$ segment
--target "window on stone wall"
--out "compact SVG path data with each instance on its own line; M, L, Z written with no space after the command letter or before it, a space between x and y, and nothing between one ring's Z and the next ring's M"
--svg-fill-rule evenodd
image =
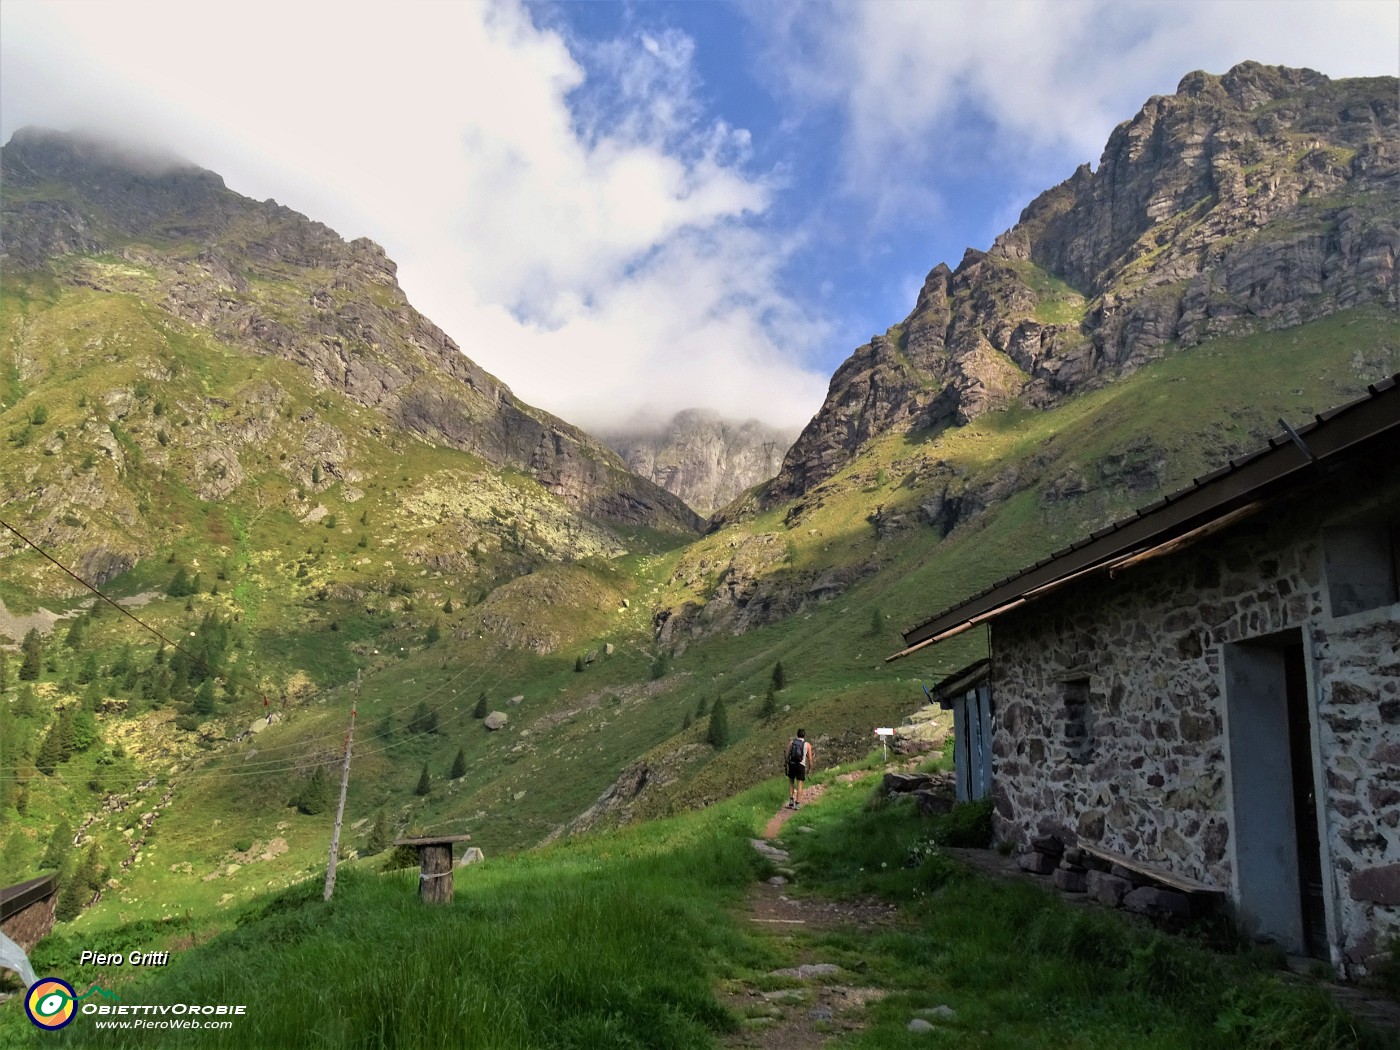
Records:
M1327 586L1332 616L1339 617L1400 602L1397 565L1400 560L1400 521L1378 517L1353 522L1325 529L1323 535Z
M1064 712L1064 740L1071 761L1082 765L1092 761L1095 747L1094 714L1090 696L1090 680L1086 677L1067 680L1061 683Z

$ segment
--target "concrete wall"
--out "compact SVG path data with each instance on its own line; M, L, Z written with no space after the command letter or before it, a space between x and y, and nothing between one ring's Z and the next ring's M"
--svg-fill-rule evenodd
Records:
M1318 791L1332 961L1358 974L1378 945L1400 935L1400 604L1332 618L1326 583L1322 527L1337 520L1339 499L1322 508L1314 498L1290 509L1265 511L1183 551L1122 571L1117 578L1093 577L1005 615L993 623L994 786L999 834L1023 847L1034 837L1051 833L1104 846L1239 894L1234 836L1235 800L1252 782L1232 786L1225 663L1228 646L1293 630L1305 643ZM1400 485L1366 497L1373 506L1400 508Z

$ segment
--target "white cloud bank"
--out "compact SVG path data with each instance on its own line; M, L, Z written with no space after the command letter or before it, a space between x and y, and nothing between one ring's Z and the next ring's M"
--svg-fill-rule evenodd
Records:
M774 86L800 105L838 110L848 144L843 153L845 191L877 200L879 214L889 220L914 198L928 209L938 175L969 161L999 178L1038 191L1051 170L1066 178L1078 162L1096 162L1110 131L1153 95L1171 92L1185 73L1201 68L1218 74L1245 60L1318 69L1334 77L1400 73L1400 6L1389 0L1002 0L994 3L862 2L816 5L792 1L746 7L765 42L766 62Z
M536 24L521 3L248 2L232 6L148 0L6 0L0 4L0 134L26 124L95 129L172 150L224 175L231 187L255 197L275 197L350 236L368 235L386 245L413 302L523 398L588 427L696 405L783 425L802 424L821 402L830 369L844 355L820 285L798 299L781 282L784 265L801 251L809 271L839 257L853 286L875 303L897 288L915 289L937 256L897 260L867 249L898 222L918 229L940 212L958 231L951 257L1001 231L1032 194L1096 156L1112 127L1196 67L1221 72L1242 59L1315 67L1334 76L1397 72L1400 7L1391 0L1193 0L1037 0L741 4L764 51L758 68L782 99L784 120L767 145L791 171L837 159L840 225L822 224L825 186L783 210L808 216L783 230L771 216L781 181L753 169L748 134L707 111L695 48L731 45L666 29L634 30L607 42L576 41ZM938 194L948 173L976 173L999 212L969 221ZM846 330L880 330L898 317L845 318ZM806 148L831 127L834 112L840 140L821 154Z
M519 4L245 4L5 3L0 44L0 104L5 136L24 124L93 129L175 151L224 175L231 187L255 197L273 196L351 237L366 234L386 245L415 304L446 329L472 358L507 381L521 397L585 426L600 425L648 405L665 412L700 404L781 424L803 423L820 403L827 377L802 365L804 345L816 329L777 287L785 243L762 228L773 186L746 170L747 133L705 116L694 97L693 43L681 33L637 34L576 58L559 34L538 28Z

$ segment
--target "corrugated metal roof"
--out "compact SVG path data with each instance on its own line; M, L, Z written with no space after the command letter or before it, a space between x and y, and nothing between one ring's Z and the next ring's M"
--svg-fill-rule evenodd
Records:
M903 632L906 644L912 647L978 617L989 618L999 606L1104 561L1163 542L1228 513L1247 502L1304 480L1308 469L1324 461L1334 462L1352 452L1359 444L1400 429L1400 377L1399 373L1368 387L1367 395L1315 415L1312 421L1294 430L1313 454L1310 460L1287 433L1270 438L1265 447L1233 459L1227 465L1194 479L1191 485L1168 495L1087 536Z

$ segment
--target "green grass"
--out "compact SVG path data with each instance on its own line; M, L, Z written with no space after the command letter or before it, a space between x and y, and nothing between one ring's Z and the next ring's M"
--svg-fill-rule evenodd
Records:
M221 932L192 917L129 924L96 938L52 937L33 955L38 971L63 975L82 990L94 982L117 992L123 1004L243 1003L248 1009L230 1031L102 1033L83 1015L60 1037L73 1046L435 1047L450 1044L494 1048L704 1048L742 1023L715 993L784 985L769 972L800 960L834 962L859 984L885 994L855 1014L859 1029L841 1045L878 1049L928 1045L905 1030L916 1011L947 1004L956 1014L938 1025L954 1044L995 1048L1296 1048L1300 1050L1381 1050L1383 1039L1336 1008L1323 989L1262 968L1259 955L1218 955L1184 938L1170 938L1113 914L1068 906L1030 881L1005 884L969 874L938 851L919 848L949 820L922 818L906 803L870 807L871 779L846 784L825 772L826 797L801 815L811 834L787 834L801 896L883 897L899 906L898 922L872 931L759 927L744 920L739 905L744 887L766 870L745 841L782 798L778 779L706 811L586 838L457 871L454 903L430 908L416 900L416 871L376 875L361 865L343 865L332 902L321 901L321 876L247 906ZM168 968L77 968L73 959L90 943L111 951L174 950ZM0 1043L35 1047L55 1038L30 1028L16 998L0 1010Z
M83 475L83 422L98 421L106 389L137 386L151 363L170 367L172 378L120 420L125 474L99 454L94 465L109 503L80 511L83 542L138 543L141 559L107 587L115 594L164 593L177 564L202 570L206 589L220 570L219 595L149 601L139 615L172 637L187 636L207 611L239 618L241 646L230 656L247 691L224 707L205 736L171 731L170 716L112 689L129 710L98 716L108 747L121 738L130 756L94 790L95 753L61 765L58 778L33 780L26 814L0 804L0 862L31 863L60 814L100 812L108 794L163 773L176 791L139 860L122 835L130 813L101 816L90 830L119 883L65 932L90 938L128 923L184 916L216 926L263 894L279 892L324 864L330 819L288 808L314 755L335 762L357 669L364 677L344 844L363 848L370 818L383 807L396 827L471 833L493 858L536 843L569 823L639 759L659 771L629 813L649 818L708 806L774 774L783 743L802 725L818 743L819 765L865 754L874 726L896 724L923 701L921 686L986 653L981 631L892 665L883 658L903 646L898 632L1156 496L1100 486L1099 465L1129 449L1165 458L1164 488L1173 489L1276 430L1280 413L1296 424L1400 365L1395 315L1380 309L1353 310L1288 331L1217 341L1169 356L1112 385L1044 411L1013 407L959 427L881 437L804 501L808 508L789 524L780 507L685 544L655 530L613 530L614 546L558 565L555 506L532 478L488 468L476 456L395 434L374 434L375 414L310 385L288 362L248 359L132 298L6 277L0 307L26 324L6 327L0 357L21 339L47 372L0 412L0 440L42 399L51 415L24 455L0 458L14 491L35 491L9 474L28 462L53 492L65 467ZM275 437L240 449L246 481L224 501L200 500L185 441L207 396L227 400L222 427L248 424L251 392L262 379L283 392L270 421ZM755 600L780 600L771 621L743 630L721 618L677 634L662 678L650 676L658 652L652 613L722 598L738 558L753 575ZM942 541L916 515L934 483L976 491L1007 471L1022 485ZM39 559L19 553L0 562L0 595L12 610L71 609L78 596ZM335 426L346 438L362 497L351 503L343 481L309 491L309 465L291 462L315 426ZM128 642L149 662L155 644L131 622L111 614L92 629L88 646L107 665ZM261 692L292 694L287 721L240 745L231 740L261 714ZM732 737L721 751L708 747L697 706L725 697ZM509 524L472 501L478 491L542 508L513 534ZM1094 491L1050 507L1039 491L1067 469L1080 470ZM284 840L287 852L232 869L234 842ZM442 707L439 733L414 738L403 726L421 699ZM482 690L512 721L491 734L468 714ZM43 683L53 703L85 654L64 652ZM773 718L758 714L776 660L789 672ZM60 520L69 507L25 499L14 510L28 521ZM830 570L852 581L833 597L811 597L806 588ZM868 518L875 504L909 519L878 537ZM336 530L299 520L317 502L339 518ZM575 674L574 657L609 645L616 651ZM52 458L33 450L61 429L70 436ZM469 770L459 782L444 780L459 747ZM425 762L435 782L425 799L412 792ZM153 438L158 425L177 435L165 453ZM382 741L372 731L387 716L396 728ZM32 748L47 720L23 727ZM889 630L870 634L876 607Z
M147 972L84 969L80 979L115 987L125 1003L247 1003L249 1013L229 1032L114 1036L99 1032L83 1017L70 1028L70 1044L98 1046L435 1047L441 1046L597 1048L703 1047L736 1023L710 992L721 964L750 953L726 909L757 870L746 840L754 820L751 802L737 802L703 815L458 871L454 903L430 910L417 900L417 871L379 875L343 867L332 903L323 903L319 877L247 909L235 928L176 956L168 969ZM190 924L138 924L103 936L114 947L180 942ZM41 969L72 974L76 940L52 939L34 957ZM0 1013L0 1039L26 1046L27 1026L14 1001Z
M900 903L906 927L877 935L827 934L802 947L808 954L860 971L860 980L893 993L869 1010L870 1027L848 1045L874 1049L926 1045L904 1027L917 1010L946 1003L956 1011L956 1019L941 1023L955 1044L985 1047L1177 1047L1380 1048L1388 1043L1338 1008L1324 991L1261 968L1256 955L1221 956L1183 937L1167 937L1118 914L1070 906L1029 880L1006 883L972 875L926 842L946 828L948 818L920 817L908 800L872 807L869 802L872 780L846 785L829 778L824 803L804 810L803 820L814 833L786 835L802 892L844 896L876 894Z

